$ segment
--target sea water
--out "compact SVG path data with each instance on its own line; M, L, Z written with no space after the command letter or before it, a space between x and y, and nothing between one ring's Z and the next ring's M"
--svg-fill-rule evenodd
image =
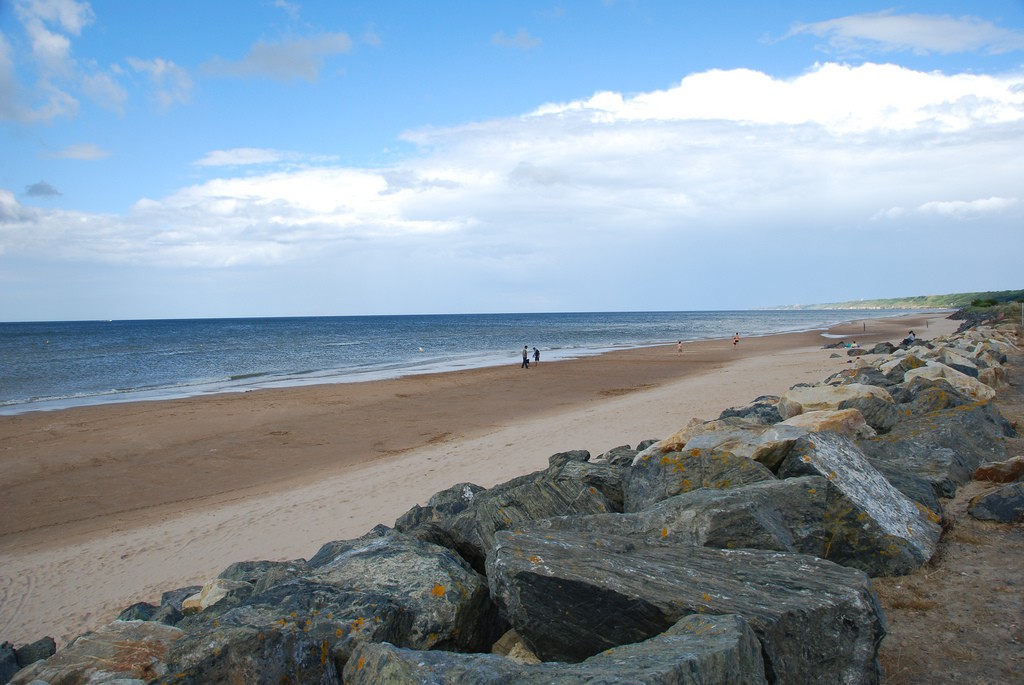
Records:
M520 363L523 345L540 350L542 362L602 353L606 351L705 339L760 336L774 333L821 329L854 319L897 315L904 312L852 310L762 310L744 311L490 314L101 321L0 323L0 415L91 404L168 398L317 383L375 380L413 374Z

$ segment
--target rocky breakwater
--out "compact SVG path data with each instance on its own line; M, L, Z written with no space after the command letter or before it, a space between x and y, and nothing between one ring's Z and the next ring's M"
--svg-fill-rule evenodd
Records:
M695 420L667 439L618 448L595 458L585 451L555 453L546 469L488 489L468 483L457 484L408 511L391 527L379 526L359 539L329 542L310 560L237 562L205 586L167 591L160 603L129 606L116 621L17 673L13 683L470 683L879 683L878 649L887 631L870 577L908 573L930 560L941 535L942 503L975 473L1019 473L1007 459L1002 439L1014 432L992 404L1008 355L1016 351L1016 329L978 327L953 336L898 348L891 345L858 357L859 364L814 385L796 385L781 397L762 397L709 421Z

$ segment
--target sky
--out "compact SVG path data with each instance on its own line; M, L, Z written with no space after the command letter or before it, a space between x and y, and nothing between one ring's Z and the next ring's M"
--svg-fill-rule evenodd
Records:
M0 321L510 312L727 310L1024 287L1024 0L959 2L591 0L499 1L327 0L0 0Z

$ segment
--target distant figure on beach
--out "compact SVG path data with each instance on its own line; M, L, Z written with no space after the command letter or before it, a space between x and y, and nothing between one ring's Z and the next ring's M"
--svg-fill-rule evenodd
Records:
M677 344L677 352L681 353L683 350L683 344L682 340L679 340Z
M535 347L533 349L533 359L535 363L539 363L540 358L540 354L539 350Z
M521 368L529 368L529 353L528 346L524 345L522 352L522 361Z
M910 330L907 337L901 341L901 344L908 345L914 343L916 339L916 336L913 330Z
M737 332L736 332L733 338L733 343L734 347L737 346L740 339L739 333Z

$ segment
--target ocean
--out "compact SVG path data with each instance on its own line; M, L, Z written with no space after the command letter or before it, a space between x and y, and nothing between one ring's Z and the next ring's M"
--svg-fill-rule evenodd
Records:
M523 345L540 349L542 362L602 353L610 350L727 337L739 332L742 337L818 329L853 319L899 315L898 311L832 310L761 310L743 311L498 314L431 315L0 323L0 415L104 403L173 398L274 387L384 379L405 375L520 363Z

